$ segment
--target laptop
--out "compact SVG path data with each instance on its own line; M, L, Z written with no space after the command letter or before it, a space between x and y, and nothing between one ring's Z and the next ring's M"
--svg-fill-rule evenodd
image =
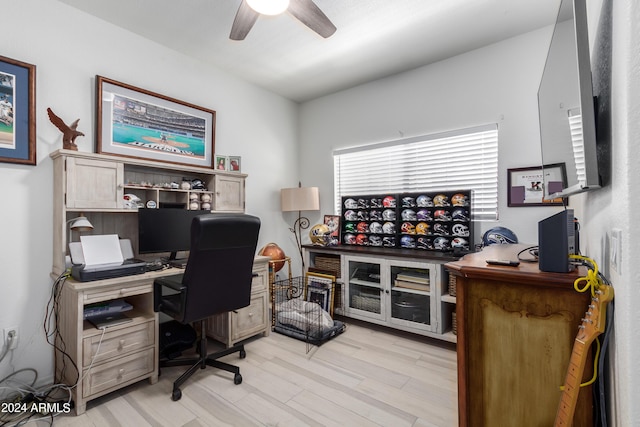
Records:
M133 320L122 313L115 313L102 316L96 316L86 319L91 323L98 329L103 329L114 326L133 321Z

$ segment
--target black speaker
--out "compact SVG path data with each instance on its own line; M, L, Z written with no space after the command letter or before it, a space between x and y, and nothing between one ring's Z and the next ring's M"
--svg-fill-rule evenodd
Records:
M573 267L569 256L576 253L574 214L573 209L565 209L565 210L538 222L538 252L539 270L547 272L551 272L566 273L572 271Z

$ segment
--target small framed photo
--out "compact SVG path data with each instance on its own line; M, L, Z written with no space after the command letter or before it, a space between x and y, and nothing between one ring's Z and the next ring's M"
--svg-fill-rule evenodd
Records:
M124 156L194 166L214 168L213 155L215 151L215 126L216 112L211 110L100 76L96 76L98 106L97 135L97 152L107 154Z
M324 215L324 224L328 226L330 231L330 237L329 246L338 246L339 242L340 216L336 215Z
M563 190L567 185L566 169L564 163L560 163L541 166L508 169L508 207L537 206L562 206L567 204L567 198L557 198L550 200L546 199L549 195Z
M36 125L35 102L35 66L23 62L0 56L0 162L30 165L36 165Z
M219 155L215 155L215 169L224 171L228 170L228 158L227 156Z
M333 317L334 293L335 276L319 273L307 272L305 278L305 301L313 302L317 303Z
M241 157L239 156L229 156L228 159L228 170L234 172L241 172Z

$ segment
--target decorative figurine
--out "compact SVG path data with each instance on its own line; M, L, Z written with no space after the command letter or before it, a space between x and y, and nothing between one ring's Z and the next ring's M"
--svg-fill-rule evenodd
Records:
M81 132L76 130L79 120L80 119L75 120L70 126L65 124L63 120L56 115L50 108L46 108L51 122L63 133L63 149L78 151L78 147L75 143L75 139L79 136L86 136Z

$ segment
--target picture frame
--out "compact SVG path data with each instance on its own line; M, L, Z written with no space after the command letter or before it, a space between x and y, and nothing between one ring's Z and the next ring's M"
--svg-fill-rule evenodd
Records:
M340 219L342 218L338 215L324 215L324 224L328 226L330 230L330 240L328 246L337 246L339 243Z
M241 171L241 156L229 156L228 159L228 170L232 172L236 172L240 173Z
M219 155L215 155L215 169L217 170L226 171L228 167L228 158L227 156Z
M215 132L216 112L205 108L100 76L96 76L97 98L97 153L108 154L185 165L209 168L214 168Z
M307 272L305 276L305 288L304 297L305 301L313 302L317 303L333 317L334 301L334 290L335 276L321 273Z
M544 200L545 196L560 191L567 186L566 167L564 163L559 163L533 167L513 168L507 170L508 180L508 206L513 207L546 206L566 206L568 202L568 198L556 198L552 200Z
M28 165L36 166L36 125L35 102L35 75L36 69L35 65L30 64L6 57L0 55L0 162Z

